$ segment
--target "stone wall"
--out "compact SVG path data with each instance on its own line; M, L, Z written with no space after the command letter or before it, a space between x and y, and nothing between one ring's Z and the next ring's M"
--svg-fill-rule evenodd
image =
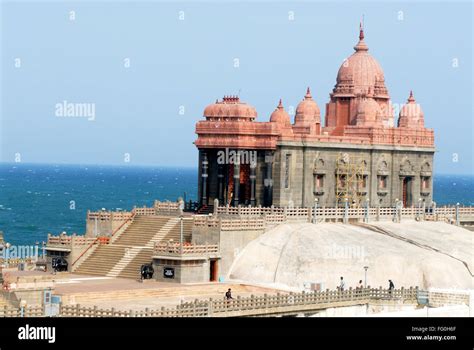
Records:
M192 233L192 245L219 244L219 253L221 257L218 262L218 273L220 278L224 278L228 273L235 258L245 247L249 243L264 233L264 229L258 230L228 231L222 231L217 227L214 228L205 226L201 227L194 226Z
M469 306L471 301L470 298L472 298L474 303L474 292L470 292L467 290L453 290L433 289L429 289L429 305L432 307L439 307L451 305L460 305L464 304Z
M154 279L161 282L176 283L199 283L208 282L210 279L210 271L209 260L200 259L198 260L179 260L157 259L153 259ZM174 278L164 278L164 268L174 268Z
M274 173L274 188L273 205L278 206L313 206L315 197L319 199L319 205L333 207L336 203L336 165L338 157L347 154L347 158L365 162L367 181L367 194L360 194L361 198L369 197L371 206L379 205L383 207L393 206L396 199L402 200L402 182L404 176L412 177L412 204L417 206L419 197L429 206L432 201L432 175L434 150L425 148L356 145L338 144L323 145L316 143L309 143L303 147L298 143L282 143L275 153ZM315 194L315 174L323 174L323 193ZM378 189L378 175L387 176L387 188L383 192ZM285 188L286 155L290 155L289 178L289 187ZM429 188L421 194L421 176L430 177Z
M231 267L235 259L238 255L247 245L249 243L264 233L264 230L251 230L247 231L229 231L221 232L219 244L221 258L219 261L219 276L225 278L230 270Z

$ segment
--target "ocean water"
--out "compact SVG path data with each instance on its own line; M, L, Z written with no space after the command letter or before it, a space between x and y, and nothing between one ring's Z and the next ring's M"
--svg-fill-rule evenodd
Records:
M64 231L68 233L84 233L87 209L94 211L103 208L110 210L122 209L130 210L135 206L152 206L155 199L175 201L179 197L195 200L197 196L197 171L192 168L140 167L122 166L102 166L15 164L2 163L0 167L0 231L4 232L5 240L15 245L28 245L47 240L47 233L58 234Z
M154 199L175 201L179 197L196 200L197 194L197 168L138 167L126 166L104 166L13 164L1 163L0 168L0 231L4 232L5 240L15 245L29 245L46 240L48 233L58 234L63 231L81 233L85 231L86 210L99 210L103 208L111 210L119 209L130 210L135 206L152 206ZM474 205L474 176L438 175L434 181L435 202L439 205L460 203L466 205Z

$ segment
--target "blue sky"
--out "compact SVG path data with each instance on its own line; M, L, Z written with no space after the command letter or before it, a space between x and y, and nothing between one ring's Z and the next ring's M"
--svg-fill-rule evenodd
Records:
M393 103L405 103L411 88L425 113L425 125L434 129L437 151L434 169L439 173L473 174L472 4L444 2L297 2L265 1L252 3L243 1L171 2L94 2L18 2L2 1L1 38L1 161L12 162L19 153L22 162L104 164L115 164L148 165L194 166L197 161L194 127L206 105L227 94L240 94L242 100L256 107L261 121L267 120L281 97L286 107L297 105L309 85L322 112L334 85L339 66L352 52L357 41L359 21L364 13L366 41L372 54L381 64ZM55 115L55 106L63 101L95 104L95 118L61 118ZM235 59L239 60L239 68L234 67ZM69 20L73 10L76 19ZM295 20L289 20L292 11Z

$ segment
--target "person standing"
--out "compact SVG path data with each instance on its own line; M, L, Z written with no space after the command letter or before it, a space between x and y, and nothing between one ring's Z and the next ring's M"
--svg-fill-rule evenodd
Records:
M342 275L340 278L340 283L339 287L340 291L344 291L345 287L345 280L344 282Z
M362 294L363 287L362 280L359 280L359 282L356 288L356 292L358 295Z

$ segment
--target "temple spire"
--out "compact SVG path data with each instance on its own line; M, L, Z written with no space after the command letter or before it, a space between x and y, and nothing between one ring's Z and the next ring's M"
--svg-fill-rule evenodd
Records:
M282 100L280 97L279 103L277 108L281 108L279 109L283 108L282 101Z
M354 50L357 52L362 51L368 51L368 47L365 42L364 39L365 37L364 32L363 19L360 23L359 30L359 41L355 47L354 46Z
M364 34L363 23L361 20L360 25L359 40L362 40L360 41L364 40Z
M312 98L310 90L310 87L307 87L307 91L305 97L306 98Z

